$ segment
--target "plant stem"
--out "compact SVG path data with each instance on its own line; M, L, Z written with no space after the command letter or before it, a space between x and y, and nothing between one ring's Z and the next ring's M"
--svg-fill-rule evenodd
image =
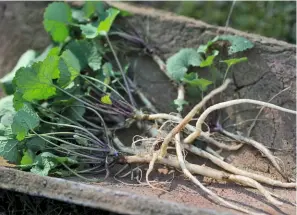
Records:
M125 98L114 89L108 85L107 85L103 82L99 80L89 76L81 75L79 76L81 77L85 80L92 84L93 86L101 91L103 91L99 88L97 88L99 87L93 84L93 83L86 79L89 79L93 81L98 82L98 83L103 85L119 96L122 100L126 101Z
M82 130L89 134L91 136L100 143L101 143L103 142L92 133L90 132L86 129L82 127L77 126L68 124L56 123L46 121L42 119L40 119L42 122L53 125L59 126L70 127L76 129ZM104 145L103 143L102 145Z
M110 148L112 147L111 144L108 134L108 132L109 134L108 129L102 117L97 111L92 108L88 107L85 107L90 110L97 115L100 120L101 120L103 127L105 131L106 140L108 145Z
M70 151L70 150L65 148L61 146L56 144L40 135L41 134L36 133L32 128L31 130L34 134L50 144L62 149L69 153L75 154L80 156L83 157L84 157L95 160L99 160L99 158L90 156L88 155L82 154L74 151Z
M131 93L127 80L126 76L124 72L117 56L114 50L110 40L109 39L108 35L106 33L105 37L110 47L115 59L118 66L122 75L126 88L129 98L130 101L132 106L136 107L136 104Z

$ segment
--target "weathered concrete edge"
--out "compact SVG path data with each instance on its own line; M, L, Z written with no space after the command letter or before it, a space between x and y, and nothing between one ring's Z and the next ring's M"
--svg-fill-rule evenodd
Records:
M85 184L57 178L40 176L30 173L4 167L0 167L0 188L2 189L11 190L31 195L49 198L79 205L111 211L116 213L154 215L152 214L173 215L183 214L194 215L212 215L223 214L212 210L206 209L202 209L155 198L142 196L121 191L116 191L98 186ZM223 213L226 215L231 213Z
M231 28L230 27L226 29L225 27L216 26L208 24L202 21L198 20L192 18L179 15L169 12L152 8L151 7L137 6L137 7L131 4L127 3L118 2L110 1L106 1L106 3L117 8L130 12L135 15L156 16L165 21L168 20L173 20L177 22L186 23L202 29L213 31L217 31L217 33L221 33L225 32L227 33L234 34L245 37L252 40L254 42L258 42L262 44L278 46L282 46L282 48L286 48L296 50L296 45L287 43L287 42L251 33L246 33L242 31Z

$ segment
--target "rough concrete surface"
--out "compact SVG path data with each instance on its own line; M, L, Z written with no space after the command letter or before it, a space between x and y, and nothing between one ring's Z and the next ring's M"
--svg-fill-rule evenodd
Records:
M296 109L296 46L277 40L250 34L231 29L227 29L226 33L241 35L251 40L256 46L252 49L244 52L239 55L248 57L248 63L236 65L229 74L234 81L225 94L225 100L237 98L248 98L267 101L278 92L291 85L290 89L270 102L287 108ZM89 205L93 207L98 201L98 207L107 209L111 208L110 203L120 204L119 209L132 213L136 206L123 203L130 202L129 198L137 198L131 193L136 193L142 196L152 196L201 208L209 208L218 210L220 215L224 211L234 211L218 206L205 197L200 190L181 177L175 178L176 187L166 194L144 186L129 186L111 181L93 186L99 193L90 192L79 197L75 186L81 186L85 188L83 184L73 184L69 185L67 181L58 179L54 181L55 190L45 185L41 190L42 184L33 181L42 179L38 176L0 168L0 187L62 200L69 202L72 195L76 196L72 202L77 204L79 198L85 198ZM224 28L217 27L192 19L175 15L165 12L147 8L135 7L122 3L109 2L111 4L131 12L135 15L127 18L128 20L156 51L161 58L165 60L182 48L196 48L201 44L206 42L225 30ZM13 67L20 55L28 49L42 50L48 45L49 39L42 26L42 14L47 2L0 2L0 42L0 72L1 76L9 72ZM256 140L273 149L274 154L283 160L287 173L294 177L296 173L296 135L295 116L266 108L260 118L266 119L266 121L259 121L250 136ZM146 57L135 58L135 80L143 91L161 111L168 112L175 110L170 105L176 96L175 89L153 61ZM285 203L280 210L272 206L263 198L252 190L243 188L237 185L212 182L208 187L227 199L270 214L296 214L295 207ZM259 152L245 147L236 154L232 163L236 166L250 171L260 173L276 179L283 180L270 164ZM259 110L250 105L239 105L227 109L231 119L226 124L237 123L241 121L254 118ZM296 201L296 190L275 189L269 188L281 197L291 201ZM101 192L107 191L97 186L106 187L112 189L108 201L99 197ZM158 201L150 203L153 208L162 210L162 206L158 205ZM245 133L249 124L245 126L239 126L235 129ZM118 190L122 190L132 194L117 194ZM142 214L153 213L148 210ZM29 183L25 189L25 181ZM174 205L171 209L175 207L183 207ZM235 112L240 114L230 115ZM43 180L49 180L46 176ZM121 200L123 195L125 200Z

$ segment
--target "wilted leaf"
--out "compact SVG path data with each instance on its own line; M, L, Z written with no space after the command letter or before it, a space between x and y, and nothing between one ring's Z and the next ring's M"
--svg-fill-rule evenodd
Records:
M161 174L167 175L169 171L167 168L158 168L158 172Z
M0 166L5 167L14 167L17 165L9 163L8 162L8 161L1 156L0 157Z

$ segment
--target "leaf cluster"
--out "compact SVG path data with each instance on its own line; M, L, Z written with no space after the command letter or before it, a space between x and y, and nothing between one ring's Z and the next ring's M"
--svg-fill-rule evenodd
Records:
M90 166L96 166L104 168L107 155L113 157L117 155L109 140L109 130L117 126L119 120L114 120L115 117L122 117L125 124L125 118L133 116L133 108L128 104L119 92L123 91L120 74L105 57L111 51L104 46L105 38L111 29L113 22L121 12L114 8L108 8L101 2L86 2L81 9L71 8L66 2L53 2L45 9L43 25L45 29L51 36L53 43L43 53L39 54L32 50L27 51L20 59L13 71L0 80L2 88L9 95L0 100L0 157L12 163L18 167L42 175L61 173L64 166L69 172Z
M198 92L202 97L204 92L206 92L211 85L215 86L216 84L220 84L225 78L231 66L248 60L246 57L240 58L232 58L225 60L217 60L222 58L223 48L227 46L227 51L228 55L233 55L236 53L244 51L253 47L252 42L245 38L240 36L228 35L220 35L205 44L200 45L197 50L192 48L186 48L182 49L171 57L167 59L166 65L168 74L171 78L173 80L180 84L186 84L188 91L194 92L196 97ZM182 111L182 107L188 102L175 100L174 103L177 107L178 112ZM206 79L201 76L202 69L208 69L211 79ZM220 63L225 63L227 66L225 73L220 72Z

